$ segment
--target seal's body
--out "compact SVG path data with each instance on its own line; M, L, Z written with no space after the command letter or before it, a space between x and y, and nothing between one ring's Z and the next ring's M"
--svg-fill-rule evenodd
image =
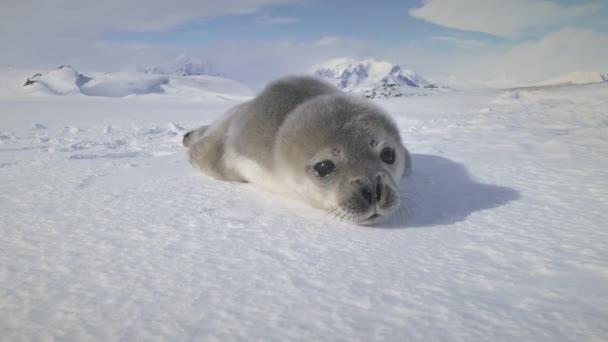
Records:
M402 175L409 173L411 167L409 153L402 144L396 125L382 110L368 101L345 94L336 88L312 77L287 77L271 83L257 97L230 110L211 125L201 127L186 134L183 141L189 152L191 163L205 173L215 178L230 181L250 182L271 191L295 198L327 211L339 218L361 224L371 224L379 222L399 207L398 183Z

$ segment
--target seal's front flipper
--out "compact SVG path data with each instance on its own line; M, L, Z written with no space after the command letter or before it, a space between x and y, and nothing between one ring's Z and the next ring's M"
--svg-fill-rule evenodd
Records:
M204 133L209 126L205 125L195 130L193 130L185 134L183 138L183 146L188 148L192 146L194 142L198 141L200 138Z

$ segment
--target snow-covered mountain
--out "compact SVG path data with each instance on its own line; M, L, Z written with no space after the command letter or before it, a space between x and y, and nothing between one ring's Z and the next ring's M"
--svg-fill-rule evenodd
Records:
M561 76L549 79L539 82L528 85L529 86L540 86L557 85L580 84L595 83L604 82L608 82L608 73L603 73L596 71L577 71L568 73Z
M329 81L342 89L353 91L364 88L372 88L381 85L389 85L393 84L401 86L406 86L418 88L428 86L430 83L410 70L403 69L398 65L389 62L370 59L362 60L357 60L349 58L336 58L328 61L314 68L314 74Z
M31 91L40 90L46 90L51 93L61 95L68 95L81 93L80 88L93 78L80 73L70 66L66 65L63 65L55 70L45 73L37 73L27 79L23 86L28 88L26 89Z
M144 69L144 73L180 76L194 76L199 75L222 76L221 74L216 72L210 64L198 58L184 54L179 56L175 59L165 64Z
M60 68L44 73L37 73L27 79L23 85L25 93L61 95L80 95L110 97L125 97L135 95L149 95L158 94L184 98L188 100L206 98L231 98L248 97L253 94L252 90L246 86L236 81L221 77L205 75L185 76L179 76L155 74L147 74L139 72L93 73L80 73L71 66L61 66Z

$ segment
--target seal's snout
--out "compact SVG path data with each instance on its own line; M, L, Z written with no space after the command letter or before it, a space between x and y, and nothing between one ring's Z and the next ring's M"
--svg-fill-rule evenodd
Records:
M398 208L400 200L398 190L394 187L386 174L380 173L375 175L353 178L350 182L351 188L349 197L339 205L343 211L347 212L350 218L356 223L364 225L370 225L378 223L391 214Z
M381 202L382 199L383 189L385 186L382 181L382 177L377 175L375 183L370 185L371 186L361 185L360 192L363 198L368 204L372 205L372 204Z

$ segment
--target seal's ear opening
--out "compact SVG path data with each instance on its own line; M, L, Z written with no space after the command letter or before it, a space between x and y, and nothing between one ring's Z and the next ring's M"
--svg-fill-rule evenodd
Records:
M403 177L409 176L411 174L412 170L412 166L411 157L409 152L405 147L404 149L404 168Z

